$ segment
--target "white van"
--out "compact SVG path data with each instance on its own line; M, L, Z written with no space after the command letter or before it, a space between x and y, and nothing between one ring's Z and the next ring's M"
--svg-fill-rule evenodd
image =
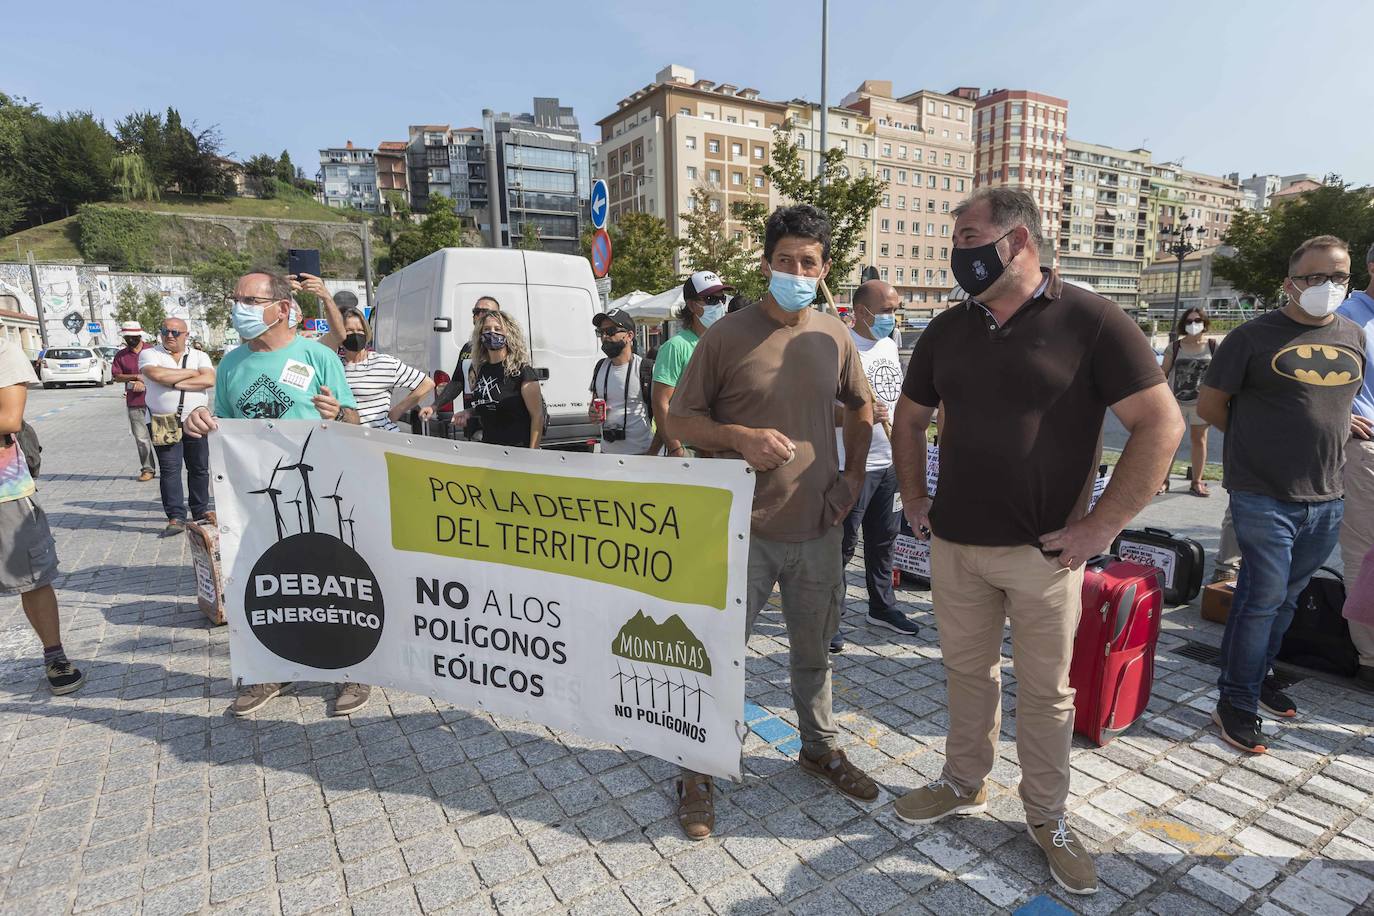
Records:
M602 356L591 320L601 307L588 260L578 256L508 249L446 248L429 255L384 278L377 287L372 321L377 350L430 373L441 389L454 372L462 345L471 338L473 305L483 296L491 296L526 329L532 364L539 375L550 422L545 440L550 444L582 444L599 437L599 428L588 420L589 384L597 360Z

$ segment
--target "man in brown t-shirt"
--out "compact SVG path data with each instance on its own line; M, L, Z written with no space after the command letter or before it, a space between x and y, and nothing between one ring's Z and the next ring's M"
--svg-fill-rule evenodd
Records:
M894 460L906 514L914 530L931 539L933 602L947 678L950 723L941 778L908 794L894 805L898 817L919 824L985 809L985 780L995 760L1000 708L1000 655L1005 620L1010 616L1017 681L1017 749L1022 771L1020 790L1032 838L1046 853L1055 880L1071 893L1092 894L1098 888L1094 862L1065 822L1074 698L1067 676L1081 606L1082 564L1107 550L1115 536L1153 496L1184 430L1180 413L1143 334L1115 303L1066 283L1056 297L1050 274L1039 265L1041 215L1030 196L1014 189L984 189L957 207L952 271L970 299L935 318L916 344L896 413L893 432ZM1130 435L1110 484L1092 512L1085 514L1107 408L1112 409ZM943 419L938 493L933 504L925 486L926 429L937 405Z
M777 584L780 588L783 617L788 631L792 690L802 744L800 766L858 800L871 801L878 796L877 786L839 750L832 713L829 641L838 627L843 588L840 526L861 492L872 431L872 403L861 361L846 328L838 319L813 309L818 284L830 269L830 225L818 209L803 205L776 210L766 225L762 271L769 280L769 292L756 306L722 317L702 336L676 388L669 410L670 434L723 457L743 457L757 473L749 555L746 637ZM680 821L689 839L705 838L714 824L710 777L685 772L678 788ZM833 406L843 404L846 465L842 474L839 469Z

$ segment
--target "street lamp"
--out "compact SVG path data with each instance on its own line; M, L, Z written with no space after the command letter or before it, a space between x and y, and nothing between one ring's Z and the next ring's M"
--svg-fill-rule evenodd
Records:
M1202 231L1190 224L1177 228L1165 228L1160 230L1161 235L1167 243L1165 250L1177 259L1176 287L1173 308L1173 315L1170 327L1169 340L1171 344L1177 340L1181 290L1181 282L1183 262L1187 255L1201 249Z

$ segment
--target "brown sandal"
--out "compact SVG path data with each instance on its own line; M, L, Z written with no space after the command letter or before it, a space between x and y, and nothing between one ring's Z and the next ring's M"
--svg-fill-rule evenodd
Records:
M677 813L682 830L688 839L696 841L709 837L714 829L715 820L712 777L698 774L684 774L683 778L679 779L676 784L678 799Z
M1202 497L1209 497L1210 493L1207 488L1205 483L1201 481L1193 481L1190 486L1190 493L1195 496Z
M809 759L804 752L799 753L799 764L803 770L817 777L828 781L845 794L860 801L874 801L879 795L878 785L861 770L849 761L841 749L833 749L816 760Z

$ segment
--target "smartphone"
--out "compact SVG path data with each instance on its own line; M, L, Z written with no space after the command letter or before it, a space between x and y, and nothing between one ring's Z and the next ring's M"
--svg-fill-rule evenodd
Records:
M288 249L287 274L296 279L299 274L309 274L317 277L321 276L321 258L319 249Z

